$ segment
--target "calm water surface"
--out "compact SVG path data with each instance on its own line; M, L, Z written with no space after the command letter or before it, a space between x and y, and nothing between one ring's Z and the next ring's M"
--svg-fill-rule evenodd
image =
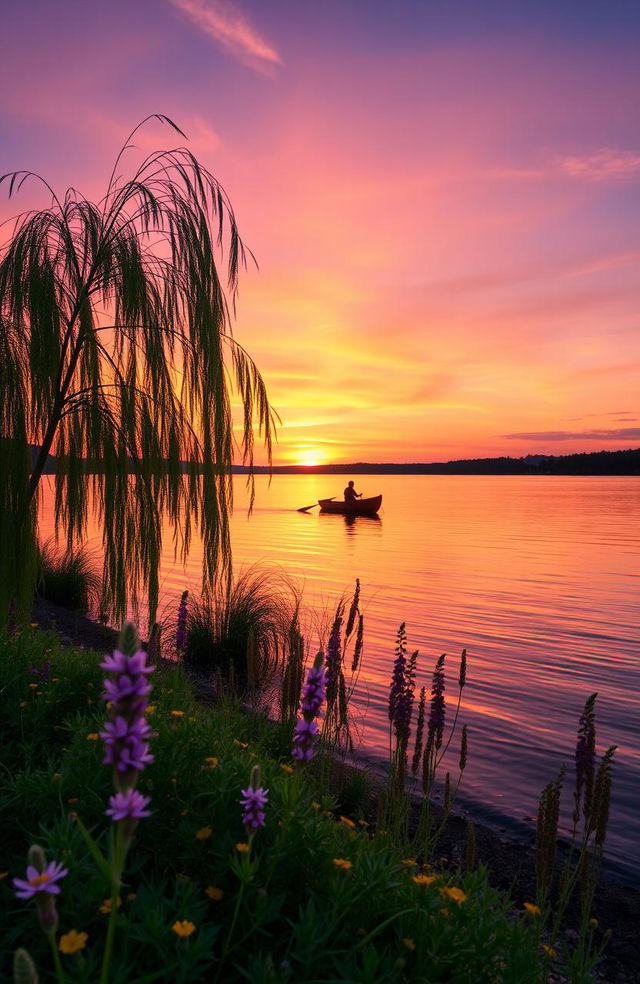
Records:
M499 825L531 828L539 792L564 761L571 767L578 718L587 695L597 690L598 747L618 744L608 856L612 866L636 878L640 875L640 572L640 481L634 478L427 476L361 476L355 486L366 495L384 493L380 520L297 513L296 508L341 491L345 476L305 476L258 477L255 511L247 518L243 480L239 478L232 534L235 569L257 562L280 565L303 585L306 609L335 607L336 598L360 577L365 618L365 653L357 700L363 753L373 758L384 754L388 741L387 694L397 626L405 620L410 650L420 649L418 685L428 685L435 658L443 652L449 654L448 693L453 696L460 651L468 649L469 667L460 720L469 724L470 756L463 786L465 804ZM198 589L201 553L195 542L186 570L174 563L169 534L162 569L162 598L173 605L184 588ZM49 496L45 499L43 533L53 528Z

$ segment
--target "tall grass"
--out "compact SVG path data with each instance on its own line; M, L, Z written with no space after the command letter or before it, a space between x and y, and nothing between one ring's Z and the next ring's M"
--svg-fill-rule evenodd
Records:
M40 573L38 583L38 595L61 606L83 614L97 612L102 592L102 581L94 566L93 557L83 548L70 549L62 553L56 550L55 545L51 539L41 546L39 554Z
M221 591L210 599L189 600L186 613L186 632L183 646L178 646L179 654L187 665L206 669L217 675L226 691L270 691L276 673L282 673L287 658L293 650L299 662L302 644L298 623L300 595L292 580L278 569L255 565L242 572L233 582L228 591ZM295 680L288 679L288 687L295 690ZM299 683L295 703L299 694Z

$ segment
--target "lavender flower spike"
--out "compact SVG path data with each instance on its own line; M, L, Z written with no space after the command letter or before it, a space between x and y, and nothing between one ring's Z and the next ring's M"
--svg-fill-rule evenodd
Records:
M318 728L314 719L318 716L325 698L327 683L327 675L323 667L323 653L319 652L310 671L304 688L301 705L302 718L297 719L294 731L292 757L301 763L309 761L314 756L314 747L318 732Z
M133 625L127 623L122 632L119 648L99 665L115 678L105 680L103 697L110 705L110 720L105 723L101 734L105 748L104 763L113 766L115 787L118 793L125 794L134 788L139 773L155 760L149 751L148 741L151 736L151 731L143 715L152 689L147 679L154 668L146 663L147 654L140 648L137 633Z
M445 722L445 680L444 667L445 655L443 654L437 660L432 679L432 690L430 714L428 724L428 739L438 751L442 745Z
M265 818L264 809L268 801L268 790L260 787L260 765L255 765L252 769L249 786L241 791L242 795L240 802L244 809L243 816L243 822L250 837L261 827L265 826Z

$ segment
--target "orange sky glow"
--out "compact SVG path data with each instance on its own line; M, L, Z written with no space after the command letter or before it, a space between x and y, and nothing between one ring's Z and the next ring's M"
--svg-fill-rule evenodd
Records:
M72 184L98 198L120 143L137 122L152 111L166 113L186 131L194 151L223 183L234 205L241 232L260 264L242 276L235 333L263 371L273 405L282 419L273 463L441 461L456 458L640 447L640 135L637 113L640 70L629 24L602 6L599 24L581 16L594 5L569 3L563 20L550 2L514 6L487 0L485 19L446 15L430 3L312 3L203 0L145 0L137 5L47 4L37 1L38 17L15 4L8 26L0 89L0 171L31 167L60 189ZM29 186L15 200L0 199L0 218L43 203ZM142 149L176 145L168 129L153 124L141 139Z

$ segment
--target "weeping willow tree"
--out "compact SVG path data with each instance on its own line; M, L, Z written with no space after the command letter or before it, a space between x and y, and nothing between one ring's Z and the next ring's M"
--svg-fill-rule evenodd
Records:
M253 361L231 333L239 269L247 260L231 205L219 183L185 147L149 154L128 181L118 174L135 132L153 116L135 128L117 157L105 196L95 204L71 188L61 200L41 177L22 171L2 176L11 197L30 177L41 181L52 198L49 208L21 213L0 256L0 617L13 609L26 612L34 593L37 561L38 503L41 478L50 452L58 458L55 486L56 528L69 547L84 537L91 509L96 513L103 535L105 604L116 620L145 593L151 620L156 612L163 520L170 520L176 553L185 558L194 528L200 532L204 548L203 585L206 591L230 573L229 517L232 506L231 464L237 447L252 479L255 437L262 439L270 462L274 420L263 381ZM241 409L240 437L235 440L231 400L235 394ZM185 135L166 116L155 116L181 135Z

